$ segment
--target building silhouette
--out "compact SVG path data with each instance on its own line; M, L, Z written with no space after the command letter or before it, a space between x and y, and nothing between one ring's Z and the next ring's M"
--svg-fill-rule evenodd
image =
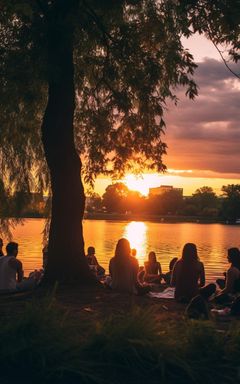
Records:
M149 196L158 196L168 192L174 191L179 193L182 197L183 195L183 188L174 188L173 186L167 185L161 185L161 186L153 188L149 188Z

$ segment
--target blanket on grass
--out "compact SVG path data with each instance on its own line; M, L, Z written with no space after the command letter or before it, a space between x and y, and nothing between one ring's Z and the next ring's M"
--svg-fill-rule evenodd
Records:
M149 292L149 294L148 294L150 297L164 299L174 299L175 288L173 287L169 287L164 290L165 291L159 292Z

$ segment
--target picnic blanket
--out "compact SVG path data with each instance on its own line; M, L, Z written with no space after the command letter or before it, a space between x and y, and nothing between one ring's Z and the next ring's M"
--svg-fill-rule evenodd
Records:
M175 289L174 287L169 287L164 290L165 291L159 292L149 292L149 294L148 294L150 297L164 299L174 299Z

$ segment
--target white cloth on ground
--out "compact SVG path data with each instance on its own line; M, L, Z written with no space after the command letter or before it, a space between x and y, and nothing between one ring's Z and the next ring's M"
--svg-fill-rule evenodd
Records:
M162 299L174 299L175 293L175 287L169 287L164 290L165 291L159 292L149 292L148 294L150 297Z

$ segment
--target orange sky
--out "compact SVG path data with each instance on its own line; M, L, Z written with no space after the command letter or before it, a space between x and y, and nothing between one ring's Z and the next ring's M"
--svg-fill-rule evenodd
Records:
M220 195L222 185L231 184L240 184L240 159L239 155L240 129L239 123L240 119L239 97L240 83L225 67L213 45L203 37L195 36L188 40L184 40L185 47L189 48L199 66L195 74L195 79L199 87L199 95L194 102L187 99L182 91L178 91L179 102L178 106L169 105L165 118L167 126L166 133L162 140L168 145L167 156L163 160L169 171L165 175L155 174L144 174L142 179L134 179L132 175L127 175L126 180L127 186L131 189L139 190L142 194L148 194L148 187L155 187L161 185L171 185L184 188L184 195L190 195L198 188L206 185L211 187ZM95 192L103 194L107 185L112 184L110 179L98 177L95 186ZM238 64L238 68L232 68L239 73L240 69Z

